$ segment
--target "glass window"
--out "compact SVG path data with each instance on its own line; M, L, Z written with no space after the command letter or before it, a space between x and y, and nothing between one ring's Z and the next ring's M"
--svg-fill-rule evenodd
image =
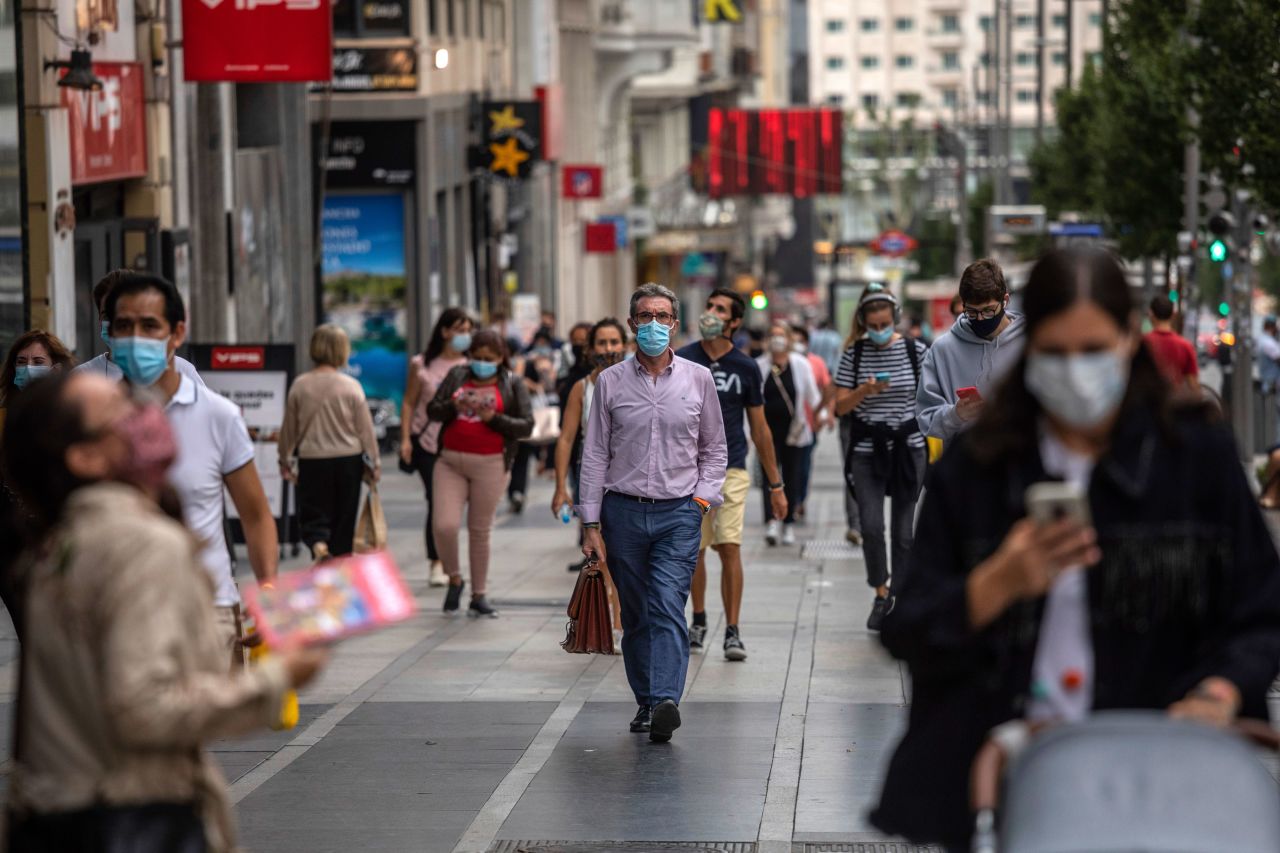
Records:
M1089 13L1089 22L1090 26L1099 27L1102 21L1101 14L1097 12Z
M984 32L988 32L992 30L994 26L994 20L992 15L980 15L978 21L980 30Z
M457 34L455 11L455 0L443 0L446 12L446 33L448 37L455 38Z
M985 51L979 54L979 63L983 68L990 67L992 63L992 57L991 52Z
M826 96L826 103L832 106L842 106L844 102L844 94L833 93Z
M845 68L845 61L843 57L837 56L830 56L826 58L826 66L828 70L839 70Z
M840 33L845 31L845 21L842 19L828 19L825 23L826 31L830 33Z
M980 105L988 105L991 101L990 92L986 90L977 90L974 95L976 103Z
M864 93L861 97L861 102L863 107L868 110L875 110L879 104L879 95L875 93Z
M898 107L907 108L914 108L918 106L920 102L920 95L915 92L901 92L896 95L896 103Z
M432 36L438 36L439 32L438 10L437 6L438 0L426 0L428 24L428 33Z
M957 89L944 89L941 93L943 106L949 109L954 109L958 107L959 103L959 94Z
M864 69L875 69L879 67L880 63L879 57L875 56L863 56L861 59L861 67Z
M1034 29L1037 24L1037 16L1033 14L1023 14L1015 16L1015 27L1021 29Z
M906 32L914 29L914 19L907 17L899 17L895 19L895 29L900 32Z
M1056 66L1065 66L1066 58L1066 53L1062 51L1055 51L1052 55L1052 64Z
M895 57L895 64L897 68L904 69L908 69L914 67L914 56L909 54L901 54Z
M959 53L955 51L947 51L942 53L942 67L947 70L956 70L960 68L960 62Z
M954 14L946 14L941 16L940 21L940 28L943 33L957 33L961 31L959 16Z
M1036 99L1036 94L1035 90L1025 89L1021 89L1017 91L1016 96L1018 103L1034 103Z
M1101 66L1103 57L1101 51L1091 51L1086 56L1086 61L1096 68Z
M1016 54L1016 64L1020 66L1031 66L1035 64L1036 56L1034 52L1021 51Z
M863 18L860 22L860 28L862 32L874 32L879 30L879 20L874 18Z
M1065 28L1066 24L1066 15L1058 14L1052 16L1052 26L1056 28Z

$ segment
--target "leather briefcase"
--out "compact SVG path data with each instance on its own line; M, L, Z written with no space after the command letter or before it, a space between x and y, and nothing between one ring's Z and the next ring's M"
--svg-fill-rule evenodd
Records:
M580 572L567 611L569 619L566 628L566 636L561 645L565 651L574 654L616 654L613 642L612 619L604 575L597 563L592 562Z

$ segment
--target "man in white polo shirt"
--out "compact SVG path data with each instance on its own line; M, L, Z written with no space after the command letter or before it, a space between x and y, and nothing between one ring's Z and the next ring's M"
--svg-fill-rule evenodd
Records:
M106 274L94 287L92 296L101 322L100 337L105 344L110 345L110 331L106 311L106 300L112 288L121 278L135 274L131 269L121 268ZM122 372L119 366L112 361L109 350L73 368L73 371L85 371L103 375L110 379L118 380L122 378ZM202 387L204 383L194 365L184 358L175 355L172 360L179 374L190 378Z
M254 452L244 420L234 403L177 371L174 353L186 338L185 308L176 287L159 277L137 273L121 276L107 296L106 315L110 322L110 344L114 362L133 386L151 389L164 403L178 446L178 456L169 473L169 481L180 497L186 524L204 546L200 557L215 586L215 602L230 664L236 662L240 598L232 576L231 563L224 534L223 487L229 492L243 525L252 568L260 583L273 581L278 560L277 528L253 462Z

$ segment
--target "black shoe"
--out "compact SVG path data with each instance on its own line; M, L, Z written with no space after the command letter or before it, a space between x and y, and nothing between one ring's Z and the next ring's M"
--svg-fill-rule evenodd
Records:
M727 627L723 647L726 660L735 662L747 660L747 653L736 626L728 628Z
M523 510L525 502L525 496L523 492L516 491L509 495L509 503L511 511L515 514L521 514Z
M498 611L489 605L484 595L480 595L472 598L468 611L468 616L477 618L481 617L498 618Z
M567 567L567 571L573 573L581 572L583 570L590 564L590 558L584 557L581 561L569 564Z
M877 596L873 604L872 610L867 622L867 629L876 632L880 631L885 616L892 612L896 600L894 596L891 595L887 596Z
M465 582L461 582L455 585L451 583L447 589L446 596L443 607L443 612L448 613L456 613L459 609L461 596L465 587Z
M630 723L630 732L635 733L645 733L650 731L652 716L652 709L646 705L638 706L638 711L636 715Z
M704 650L705 639L708 631L706 625L699 625L695 624L689 628L690 644L690 649L691 653L701 654Z
M653 709L650 730L650 741L657 743L670 742L673 733L681 724L680 715L676 703L671 700L664 700Z

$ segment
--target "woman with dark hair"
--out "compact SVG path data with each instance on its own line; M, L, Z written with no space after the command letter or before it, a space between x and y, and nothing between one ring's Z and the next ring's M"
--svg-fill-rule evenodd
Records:
M430 586L444 586L448 581L441 562L433 533L432 500L433 473L438 454L439 423L430 421L427 408L441 382L452 369L466 363L466 353L470 346L474 322L463 308L452 307L442 312L434 327L425 352L411 357L401 415L400 459L403 466L409 466L419 474L423 483L426 506L424 534L427 555L430 565L429 582Z
M10 347L0 370L0 407L7 407L15 396L23 390L30 382L47 375L70 370L75 364L75 359L57 337L41 329L33 329L20 336Z
M228 673L213 604L213 590L191 533L159 504L177 448L162 408L129 400L122 385L98 375L84 373L37 382L16 401L5 429L4 465L29 514L22 564L27 618L40 628L23 636L6 825L8 850L20 853L152 849L229 852L236 847L226 784L204 745L216 738L241 735L279 720L286 691L308 683L325 660L321 650L286 650L261 665Z
M457 613L464 585L459 558L459 540L464 504L466 508L472 596L468 612L470 616L497 617L497 612L486 600L490 534L520 439L530 435L533 428L532 407L525 383L511 372L506 344L498 333L486 329L474 334L468 351L469 365L456 367L447 374L427 408L430 419L441 424L439 457L434 469L433 492L436 502L433 520L434 536L450 582L443 608L446 614Z
M1206 408L1177 405L1141 337L1125 274L1112 257L1098 250L1053 251L1035 265L1023 295L1028 339L1026 352L977 422L945 454L932 473L908 568L896 580L897 608L884 620L882 640L891 653L909 664L914 689L909 727L891 762L874 824L889 832L965 850L971 827L968 800L970 765L992 727L1012 719L1076 720L1095 710L1123 708L1168 709L1169 714L1225 727L1239 715L1267 719L1266 693L1280 666L1280 559L1245 480L1231 436ZM1038 504L1026 496L1030 486L1057 480L1056 491L1076 495L1076 510L1041 524L1026 517Z

